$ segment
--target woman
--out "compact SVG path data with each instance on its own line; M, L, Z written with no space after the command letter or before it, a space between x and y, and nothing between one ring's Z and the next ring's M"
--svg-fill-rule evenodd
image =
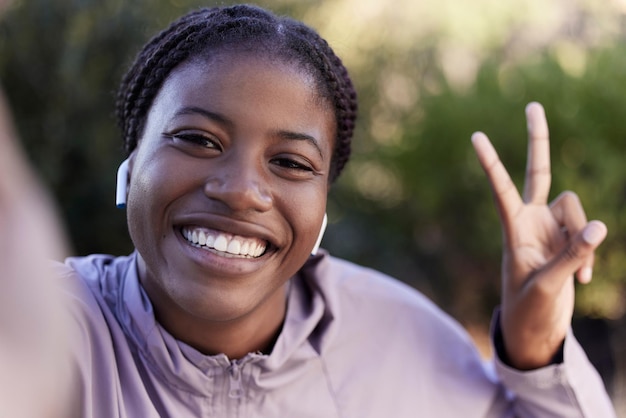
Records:
M307 26L248 5L195 11L179 19L145 45L122 83L116 107L129 159L120 168L120 204L126 206L129 231L137 251L125 258L101 255L69 259L54 272L63 290L62 302L72 317L69 326L77 416L89 417L240 416L244 417L531 416L614 416L601 381L568 328L573 308L573 274L582 282L590 281L594 250L606 236L606 227L599 221L588 222L575 194L565 193L547 206L550 179L548 133L543 109L537 104L528 105L529 155L525 193L520 197L484 133L471 138L493 189L504 230L503 301L492 330L497 357L492 367L483 365L464 330L418 293L378 272L359 267L315 249L323 232L327 192L347 161L356 113L356 95L345 67L323 39Z

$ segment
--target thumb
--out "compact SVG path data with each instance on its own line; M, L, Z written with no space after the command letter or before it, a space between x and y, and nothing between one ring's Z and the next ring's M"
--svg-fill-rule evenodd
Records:
M562 286L564 281L576 273L580 282L586 283L591 280L594 257L594 251L601 243L605 238L607 234L607 227L603 222L595 220L590 222L572 238L557 256L548 264L538 280L546 280L550 281L557 286Z

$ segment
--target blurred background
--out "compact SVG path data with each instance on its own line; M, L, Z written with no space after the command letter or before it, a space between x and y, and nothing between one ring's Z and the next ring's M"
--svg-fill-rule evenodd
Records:
M280 14L288 14L317 28L345 61L360 93L360 115L351 163L332 190L328 210L331 223L322 245L335 255L381 270L406 282L426 294L469 329L485 357L491 356L487 333L490 316L499 299L500 229L486 178L480 168L468 138L479 129L488 133L517 184L522 185L526 153L524 106L533 99L544 104L550 125L553 172L552 199L565 188L577 191L590 217L604 220L610 233L597 255L593 283L578 288L574 331L601 373L621 415L626 417L626 208L626 0L520 0L508 3L497 0L322 0L263 0L256 3ZM77 254L102 253L125 254L133 250L126 231L125 214L114 207L115 171L123 157L121 139L113 116L115 90L139 47L174 18L194 7L232 4L228 1L153 0L30 0L11 3L0 23L0 75L28 153L43 179L57 197Z

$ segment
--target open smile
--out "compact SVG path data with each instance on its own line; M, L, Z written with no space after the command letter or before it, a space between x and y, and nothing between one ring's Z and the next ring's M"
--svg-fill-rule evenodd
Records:
M198 227L186 226L181 228L181 233L184 239L192 245L218 254L227 257L252 258L258 258L264 254L268 246L267 241L261 239L230 234L214 230Z

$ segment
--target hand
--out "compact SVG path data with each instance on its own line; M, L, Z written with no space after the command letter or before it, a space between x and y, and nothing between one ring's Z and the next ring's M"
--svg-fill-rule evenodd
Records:
M54 286L49 264L49 259L62 259L67 253L67 245L51 200L30 169L22 152L10 119L4 96L0 89L0 371L0 416L41 417L69 416L60 409L66 406L69 396L69 368L65 358L63 326L58 289Z
M523 197L519 193L493 147L485 134L478 132L472 136L473 145L491 186L502 226L503 238L501 324L505 347L511 365L522 370L534 369L548 364L559 349L570 326L574 307L574 274L582 284L591 281L594 249L604 240L607 232L606 227L601 221L588 222L582 206L577 196L572 192L564 192L548 205L548 197L551 180L548 126L542 106L537 103L530 103L526 109L529 141L526 173Z

